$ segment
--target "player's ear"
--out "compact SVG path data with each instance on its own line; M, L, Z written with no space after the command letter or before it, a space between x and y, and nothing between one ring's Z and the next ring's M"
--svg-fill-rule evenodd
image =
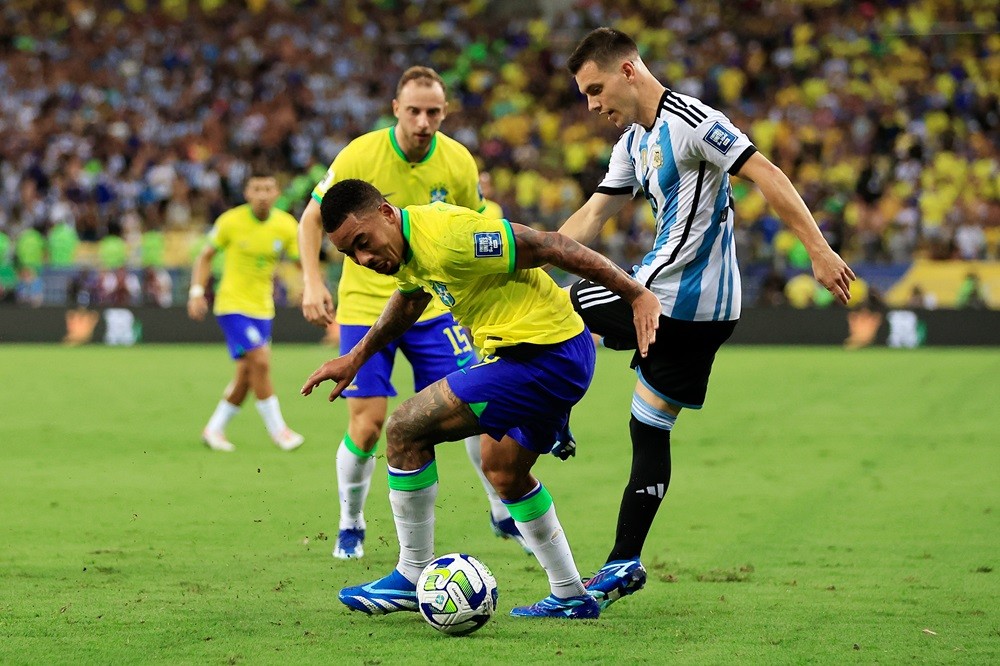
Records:
M392 101L392 107L393 115L397 118L399 118L399 104L398 100L394 98Z
M627 61L622 62L620 66L620 70L623 74L627 80L632 81L636 74L636 68L633 62L625 60Z
M449 109L449 105L447 101L446 101L442 109L441 118L443 120L447 117Z
M381 215L387 219L393 219L395 215L394 207L386 201L384 199L379 206L379 211Z

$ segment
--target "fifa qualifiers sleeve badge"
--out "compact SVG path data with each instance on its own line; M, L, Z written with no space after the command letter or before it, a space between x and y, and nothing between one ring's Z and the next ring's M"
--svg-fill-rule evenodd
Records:
M720 122L715 122L703 139L709 144L723 154L726 154L735 142L737 138L735 134L722 125Z
M503 256L502 237L500 232L474 232L475 258L499 257Z

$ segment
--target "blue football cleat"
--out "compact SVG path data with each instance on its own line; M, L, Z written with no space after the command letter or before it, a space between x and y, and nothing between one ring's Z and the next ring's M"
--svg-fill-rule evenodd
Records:
M407 611L416 612L418 609L415 584L406 579L398 570L394 569L392 573L378 580L362 585L343 588L339 594L339 600L350 609L372 615L378 615L401 611Z
M491 516L491 523L495 535L503 539L510 539L516 541L529 556L532 552L526 543L513 518L510 517L497 521Z
M355 559L363 557L364 553L363 545L365 537L365 529L343 529L339 531L336 545L332 553L333 556L340 559Z
M602 611L620 598L631 594L641 589L645 584L647 577L646 571L638 558L629 560L618 560L607 563L591 578L584 581L584 585L588 592L600 605Z
M545 617L569 619L594 619L599 617L601 609L597 601L591 595L583 595L567 598L561 598L550 595L536 603L529 606L514 607L509 614L516 617Z

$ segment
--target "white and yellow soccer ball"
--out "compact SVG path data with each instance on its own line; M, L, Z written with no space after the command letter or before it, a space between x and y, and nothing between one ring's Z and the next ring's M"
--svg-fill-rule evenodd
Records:
M436 629L448 635L459 636L470 634L484 625L493 614L496 608L498 593L496 579L488 567L470 555L453 553L439 557L424 568L417 582L417 598L419 611L426 621Z

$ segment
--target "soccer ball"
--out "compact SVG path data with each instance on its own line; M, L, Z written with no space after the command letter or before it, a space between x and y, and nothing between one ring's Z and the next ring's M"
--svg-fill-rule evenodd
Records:
M496 580L489 568L476 559L466 554L452 553L438 558L425 567L418 579L416 588L419 611L429 624L443 633L455 636L467 635L477 630L487 622L495 611L498 595Z

